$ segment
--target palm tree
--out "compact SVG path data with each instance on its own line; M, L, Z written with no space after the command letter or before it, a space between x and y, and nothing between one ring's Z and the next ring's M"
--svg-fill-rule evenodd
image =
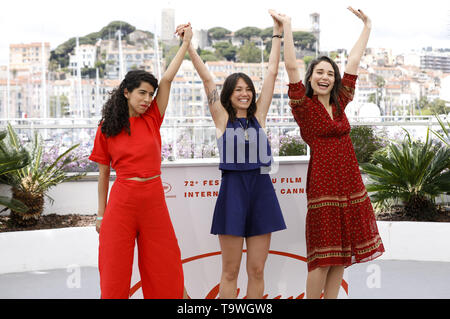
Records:
M43 211L44 205L44 196L48 197L53 204L53 200L48 194L48 190L60 183L79 179L87 173L80 173L69 176L64 170L65 166L80 159L69 155L79 144L72 146L60 155L51 163L42 163L43 147L40 136L35 132L33 141L30 149L25 149L31 161L28 165L18 170L2 175L1 180L12 187L13 198L22 202L30 209L25 212L18 211L14 209L11 210L11 221L18 226L28 226L35 225L38 221ZM22 148L20 140L10 124L8 122L9 143L12 148L18 151Z
M0 131L0 176L13 172L22 168L28 165L30 161L30 159L27 152L22 149L18 151L14 149L9 148L7 144L3 141L7 135L7 131ZM8 209L13 209L20 212L25 212L29 209L23 203L15 199L5 196L0 196L0 205L4 206Z
M375 100L376 104L380 110L381 113L379 114L385 115L385 110L383 110L381 106L381 102L383 98L383 89L385 86L386 82L382 76L377 76L376 79L376 87L377 87L375 95Z
M443 122L445 121L441 119L439 115L435 114L435 116L437 119L443 131L442 134L432 130L433 133L443 142L449 147L450 145L450 123L448 119L447 118L446 123Z
M388 147L387 156L380 153L375 153L373 159L375 164L369 163L361 164L362 169L368 174L371 183L367 184L367 190L372 193L371 198L376 205L386 206L400 199L404 205L405 213L417 219L428 220L433 219L436 212L435 199L438 195L450 193L450 172L448 168L450 164L450 151L448 147L433 143L427 131L426 143L411 140L409 133L401 144L391 143Z

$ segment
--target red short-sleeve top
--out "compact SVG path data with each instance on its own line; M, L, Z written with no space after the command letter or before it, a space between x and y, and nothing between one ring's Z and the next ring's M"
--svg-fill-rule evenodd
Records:
M118 178L127 178L136 177L147 178L161 174L161 144L160 127L163 121L164 116L161 116L155 98L145 113L138 117L130 117L130 135L124 130L116 136L108 137L101 131L101 123L97 130L93 149L89 159L100 164L109 165L115 170Z

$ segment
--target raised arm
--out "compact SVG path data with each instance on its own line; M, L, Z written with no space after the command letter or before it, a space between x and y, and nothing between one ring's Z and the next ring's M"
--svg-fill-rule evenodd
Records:
M183 42L177 53L169 65L167 69L161 79L159 84L158 91L156 98L156 101L158 105L161 116L163 116L167 107L168 103L171 86L173 80L180 67L191 41L192 37L192 30L190 25L184 25L183 32L184 36L183 38Z
M349 74L356 75L362 57L367 46L368 40L370 35L371 27L372 27L370 18L364 14L362 10L355 10L351 7L347 8L356 15L360 19L364 22L364 27L362 32L360 36L350 52L348 59L346 68L345 72Z
M285 67L288 74L290 84L291 83L298 83L300 80L300 76L299 67L297 63L295 52L292 30L291 23L291 18L283 14L278 13L274 11L270 11L273 18L283 25L284 33L284 57Z
M210 111L214 122L217 129L216 136L221 136L224 131L226 127L228 119L228 114L225 108L221 104L219 95L217 90L216 85L211 74L199 55L191 44L188 49L188 52L191 58L193 64L203 82L207 98Z
M269 57L268 68L264 80L260 95L256 102L257 106L257 110L255 116L257 117L258 121L262 127L265 127L265 123L267 115L273 96L274 88L278 71L280 57L281 43L281 38L283 31L283 26L281 22L273 18L274 22L272 43L271 52ZM272 16L272 9L268 11Z

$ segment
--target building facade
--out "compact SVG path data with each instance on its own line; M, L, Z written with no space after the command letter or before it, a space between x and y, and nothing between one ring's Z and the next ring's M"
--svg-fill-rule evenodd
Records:
M420 57L420 68L423 70L437 70L441 71L445 73L450 73L450 52L423 51Z

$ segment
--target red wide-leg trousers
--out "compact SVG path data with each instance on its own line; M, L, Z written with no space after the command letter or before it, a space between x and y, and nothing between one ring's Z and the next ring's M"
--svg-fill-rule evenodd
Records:
M101 298L129 298L135 242L137 239L138 249L138 261L143 293L144 298L182 298L184 282L180 251L165 201L161 177L143 182L130 180L118 179L113 184L100 230L99 243L99 263Z

